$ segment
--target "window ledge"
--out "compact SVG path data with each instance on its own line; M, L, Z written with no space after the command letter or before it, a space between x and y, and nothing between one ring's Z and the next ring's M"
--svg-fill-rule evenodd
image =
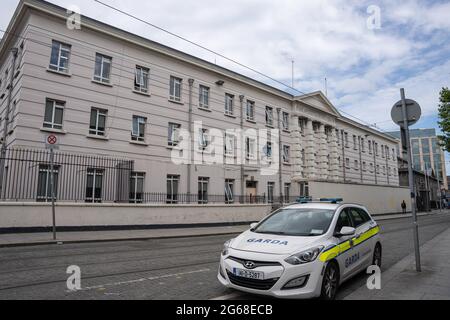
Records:
M169 102L181 105L185 105L184 104L183 102L174 100L169 98L168 100Z
M246 121L251 123L256 124L256 121L255 120L247 119L246 120Z
M287 162L283 162L283 165L290 166L293 164Z
M73 75L69 72L64 72L55 70L48 68L46 70L47 72L63 76L67 77L71 77Z
M113 87L114 86L110 83L104 82L98 80L92 79L91 82L97 84L109 87Z
M65 134L67 133L67 131L62 129L58 129L42 127L41 126L40 131L52 133Z
M90 134L89 133L86 137L90 139L104 140L107 141L109 140L109 137L107 136L102 136Z
M152 95L149 93L144 92L137 90L133 89L132 92L137 94L149 97Z
M232 118L236 118L237 117L232 114L230 114L224 113L225 116Z
M130 140L129 143L132 144L144 146L148 146L149 144L144 141L140 141Z
M282 129L283 132L287 133L291 133L291 130L287 129Z
M212 112L211 109L204 107L198 107L199 110L202 110L208 112Z
M176 145L168 145L167 144L166 149L172 150L178 148L179 148L178 144Z
M274 126L269 124L266 124L266 127L274 129Z

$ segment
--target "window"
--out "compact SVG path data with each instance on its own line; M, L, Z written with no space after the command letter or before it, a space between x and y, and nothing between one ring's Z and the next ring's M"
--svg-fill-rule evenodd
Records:
M345 160L345 166L348 168L350 168L350 160L351 159L347 158Z
M112 62L112 58L101 54L96 53L95 67L94 80L97 81L104 83L110 83L111 69Z
M345 132L344 135L345 147L347 147L348 149L349 146L348 133Z
M143 93L148 93L148 85L149 73L149 69L144 67L138 66L136 66L136 70L134 88L137 91Z
M375 143L374 149L376 149L374 151L376 156L380 155L379 154L378 145L378 143Z
M235 144L235 136L229 133L225 133L225 141L224 150L225 156L234 156Z
M347 212L347 210L343 210L340 214L338 219L336 223L335 232L340 232L343 227L353 227L351 221Z
M254 116L254 112L255 104L253 101L247 100L246 113L246 119L249 121L253 121L255 120Z
M93 135L101 136L105 136L106 122L107 110L98 109L96 108L92 108L91 110L90 123L90 128L89 133Z
M288 203L290 202L290 194L291 184L289 183L285 183L284 186L284 194L285 202Z
M381 145L381 155L383 159L385 156L385 149L383 145Z
M225 114L228 115L233 115L234 111L234 95L229 94L225 94Z
M268 126L273 126L273 108L268 106L266 106L265 114L266 124Z
M304 135L305 131L306 123L306 119L302 118L299 118L298 121L299 129L301 134Z
M248 137L246 137L246 158L249 159L255 159L256 157L256 139Z
M370 172L373 172L374 170L374 164L372 163L370 163Z
M354 160L354 168L355 170L359 170L359 164L358 160Z
M350 216L353 223L353 226L356 228L368 221L365 216L361 215L358 208L346 208L345 210L347 211Z
M395 153L395 149L393 147L392 150L392 160L395 161L396 157Z
M179 137L181 125L176 123L169 123L168 130L168 145L171 146L176 146L179 142Z
M263 153L265 157L269 160L272 159L272 142L268 141L264 147L263 149Z
M234 184L235 180L231 179L226 179L225 182L225 203L230 204L230 203L234 203Z
M283 148L283 162L285 163L289 163L290 161L290 146L284 145Z
M63 115L65 103L64 102L48 99L47 98L46 103L43 126L45 128L58 129L62 129L63 119Z
M363 171L367 171L367 167L366 162L363 162L362 165Z
M141 142L145 140L145 134L146 118L139 116L133 116L132 121L132 128L131 139L134 141L141 141Z
M210 142L208 133L208 129L203 128L199 128L198 145L198 149L201 151L205 150L209 145Z
M103 170L94 168L88 168L87 171L86 190L86 194L85 201L88 202L94 202L98 203L102 201L102 194L103 174Z
M340 140L340 134L339 129L335 129L337 143L339 147L341 143Z
M357 150L358 148L357 136L355 135L353 135L353 142L354 150Z
M51 53L49 69L60 72L68 73L71 46L57 41L52 41L52 49Z
M166 203L171 204L179 203L178 202L178 189L180 176L176 175L168 175L167 178L167 198Z
M309 197L309 183L307 182L300 182L300 196L303 197Z
M379 174L380 170L380 168L378 164L376 167L376 173Z
M129 202L132 203L143 203L144 183L145 173L141 172L132 172L130 178L130 182L129 191L130 189Z
M365 152L365 142L364 138L361 138L361 150L364 154Z
M286 112L282 112L282 129L285 130L289 130L289 114Z
M46 202L51 201L51 169L49 165L39 165L38 181L37 194L37 201L42 202ZM57 197L58 176L59 166L53 166L54 191L55 201Z
M386 173L386 168L383 164L382 169L382 174L385 175Z
M267 197L268 203L273 203L274 201L274 193L275 183L273 182L268 182L267 187Z
M173 101L180 102L181 102L181 95L182 83L182 79L180 78L175 77L171 76L170 79L170 94L169 99Z
M199 107L208 109L209 107L209 91L210 89L208 87L201 85L199 87Z
M201 204L207 204L208 202L208 190L209 178L205 177L199 177L198 182L198 203Z
M372 143L369 139L368 144L369 154L372 154Z

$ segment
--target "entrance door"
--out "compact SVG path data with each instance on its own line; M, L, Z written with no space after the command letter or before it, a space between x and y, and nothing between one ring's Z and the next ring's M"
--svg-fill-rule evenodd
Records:
M256 202L257 188L257 182L255 181L247 181L246 184L246 197L247 203L252 203Z

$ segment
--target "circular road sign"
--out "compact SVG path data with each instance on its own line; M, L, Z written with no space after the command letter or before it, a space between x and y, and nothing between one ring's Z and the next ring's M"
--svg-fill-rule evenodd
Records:
M405 99L406 105L406 111L407 115L408 127L414 124L420 119L421 115L421 109L419 105L416 101L409 99ZM393 107L391 111L391 117L393 121L398 125L403 128L404 121L403 117L402 108L402 100L399 100Z
M57 142L57 137L54 135L49 135L47 138L47 140L48 144L53 145L55 145Z

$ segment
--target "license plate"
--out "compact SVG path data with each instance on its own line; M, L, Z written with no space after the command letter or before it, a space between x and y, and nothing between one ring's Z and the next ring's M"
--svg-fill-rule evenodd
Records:
M264 279L264 272L245 270L243 269L233 268L233 274L237 276L251 279L262 280Z

